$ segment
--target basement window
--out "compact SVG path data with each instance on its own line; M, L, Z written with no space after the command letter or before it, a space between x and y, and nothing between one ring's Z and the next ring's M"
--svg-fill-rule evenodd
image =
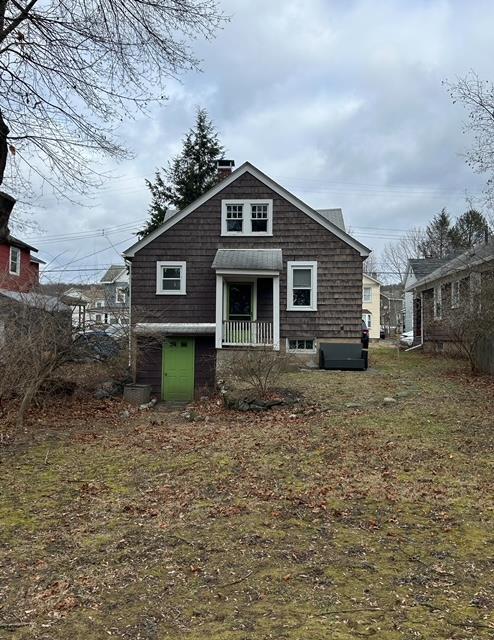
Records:
M287 351L295 353L314 353L316 349L315 348L315 339L287 339Z

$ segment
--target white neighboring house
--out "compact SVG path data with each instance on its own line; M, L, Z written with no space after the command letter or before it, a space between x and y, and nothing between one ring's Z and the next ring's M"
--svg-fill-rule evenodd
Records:
M409 259L404 278L404 290L405 288L403 314L404 332L408 332L413 330L414 302L413 286L417 281L422 279L450 260L452 256L445 258L425 258Z
M381 317L380 304L380 291L381 285L379 281L367 274L363 274L362 316L369 330L369 338L372 340L379 340L380 336Z
M73 287L64 292L64 296L85 302L83 315L78 309L73 308L72 319L72 327L81 329L104 328L109 325L128 323L129 313L128 276L126 267L122 264L110 266L98 284Z

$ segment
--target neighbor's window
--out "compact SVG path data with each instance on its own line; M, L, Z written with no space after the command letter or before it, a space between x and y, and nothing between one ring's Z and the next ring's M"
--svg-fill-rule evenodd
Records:
M455 308L459 307L460 301L460 280L451 283L451 308Z
M116 303L125 303L126 301L126 292L125 288L121 287L117 287L116 290Z
M315 352L315 339L287 339L287 350L290 352Z
M221 232L223 236L228 235L243 235L247 236L266 235L272 235L272 200L224 200L222 203L222 227Z
M441 319L442 315L442 288L440 284L434 288L434 295L433 299L434 309L434 319Z
M20 275L21 261L21 252L18 247L10 246L10 257L9 270L10 274L15 275Z
M101 314L97 314L96 313L95 320L97 323L101 323L102 319L102 315Z
M372 302L372 287L368 286L364 286L363 289L363 301L366 302Z
M103 302L101 301L97 301L96 304L96 308L102 308L103 306Z
M366 324L366 325L369 330L372 326L372 314L368 313L364 313L362 316L362 318Z
M317 309L317 262L289 262L287 264L288 273L287 292L287 310L303 311L306 310L312 311Z
M157 288L156 293L163 295L186 295L186 262L171 262L159 261L157 264Z

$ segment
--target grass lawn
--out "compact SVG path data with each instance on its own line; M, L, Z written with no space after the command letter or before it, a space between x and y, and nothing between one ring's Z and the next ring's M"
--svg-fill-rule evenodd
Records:
M378 348L372 352L372 369L363 373L304 372L288 375L283 384L303 392L306 403L302 407L259 414L227 413L213 402L196 408L205 419L188 423L178 412L142 414L127 420L116 419L122 408L117 402L95 415L67 403L64 417L46 417L19 440L0 448L0 639L94 640L106 638L215 640L376 638L380 640L430 638L470 639L494 637L494 509L493 504L494 416L494 380L468 377L461 364L451 360ZM382 403L390 395L396 402Z

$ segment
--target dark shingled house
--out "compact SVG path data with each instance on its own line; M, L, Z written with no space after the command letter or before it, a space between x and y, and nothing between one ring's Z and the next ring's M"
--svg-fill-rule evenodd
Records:
M127 250L124 255L130 267L131 322L136 346L135 370L137 382L151 384L154 392L167 400L190 399L204 388L213 386L217 362L241 349L261 347L294 353L313 366L317 366L319 344L326 342L359 342L361 335L362 263L371 251L345 232L341 209L314 210L248 162L231 173L232 161L227 170L221 166L221 181L187 208L168 214L163 225Z

